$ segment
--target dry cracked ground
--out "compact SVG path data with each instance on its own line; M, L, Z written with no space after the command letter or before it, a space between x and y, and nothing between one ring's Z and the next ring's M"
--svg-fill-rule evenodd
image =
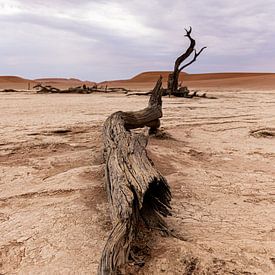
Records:
M164 98L162 128L166 134L163 138L151 137L147 151L157 167L167 178L173 194L172 206L173 215L167 219L169 226L182 238L166 237L155 231L140 246L135 248L141 263L130 262L128 270L133 274L275 274L275 103L274 92L221 91L213 93L218 99L194 99ZM147 105L148 97L104 94L78 95L52 95L15 93L0 94L0 274L96 274L100 255L111 228L104 182L101 132L103 123L107 116L117 110L139 110Z

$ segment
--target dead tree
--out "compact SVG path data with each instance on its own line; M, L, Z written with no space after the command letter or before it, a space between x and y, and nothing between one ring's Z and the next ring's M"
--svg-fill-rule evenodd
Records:
M38 84L33 87L34 89L38 88L41 90L38 90L38 93L57 93L61 92L61 90L57 88L53 87L49 85L43 86L42 84Z
M206 47L201 48L198 52L195 48L196 44L196 42L191 36L192 29L191 26L189 30L184 29L186 30L186 34L185 36L190 40L190 44L187 50L181 55L176 59L173 72L168 76L168 81L167 86L168 94L171 95L175 94L178 89L179 77L181 71L185 68L195 62L197 58ZM192 60L185 64L181 64L193 53L194 53Z
M154 130L160 126L160 119L162 116L162 79L160 78L155 87L149 100L148 107L142 110L134 112L117 112L108 117L104 124L104 145L105 173L107 190L111 213L111 217L113 224L113 228L108 238L103 251L98 271L98 275L111 275L118 274L118 270L127 262L130 251L132 241L135 239L136 231L141 223L157 227L162 230L168 230L164 221L160 216L165 216L170 215L170 206L171 194L167 181L153 165L151 160L148 158L145 147L148 141L148 127ZM139 128L147 126L146 134L142 133L134 133L131 129Z

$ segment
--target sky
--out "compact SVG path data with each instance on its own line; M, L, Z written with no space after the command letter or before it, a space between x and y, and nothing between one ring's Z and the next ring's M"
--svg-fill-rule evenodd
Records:
M197 43L197 49L206 45L208 47L191 66L185 70L189 73L218 72L275 72L275 0L131 0L89 0L56 0L52 1L30 0L0 0L0 75L16 75L31 79L43 77L72 77L84 80L98 81L129 78L143 71L151 71L172 70L175 59L188 47L188 39L184 36L186 27L192 26L193 30L192 34Z

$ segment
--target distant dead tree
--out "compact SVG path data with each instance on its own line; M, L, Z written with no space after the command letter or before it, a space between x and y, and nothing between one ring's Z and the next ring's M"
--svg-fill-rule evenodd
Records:
M195 48L196 42L191 35L192 29L190 26L189 30L185 29L186 33L185 36L190 40L190 44L186 51L176 59L174 66L174 70L168 76L167 89L162 88L162 96L172 95L176 97L192 98L197 97L209 98L213 99L216 97L207 97L205 93L199 96L198 91L191 92L187 87L182 85L183 83L179 81L179 76L183 69L184 69L196 61L198 57L206 47L201 48L198 52ZM152 94L152 91L146 92L145 93L128 91L131 93L127 93L128 96L135 95L148 95ZM193 53L193 58L185 64L182 63L189 58Z
M39 89L38 92L39 93L56 93L60 92L60 89L53 87L49 85L45 85L45 86L40 83L32 87L35 89Z
M196 42L191 36L192 29L190 26L189 30L185 29L186 30L186 34L185 36L190 40L190 44L187 50L181 55L176 59L173 72L168 76L167 91L169 95L169 96L177 93L177 92L179 85L179 78L180 72L188 66L195 62L197 58L202 52L206 47L201 48L198 52L195 48L196 44ZM193 52L194 54L192 60L185 64L182 64L188 57L192 55Z

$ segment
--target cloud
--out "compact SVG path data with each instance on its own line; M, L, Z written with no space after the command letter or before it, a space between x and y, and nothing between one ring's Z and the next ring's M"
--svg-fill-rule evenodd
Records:
M147 1L143 0L85 1L73 1L57 0L53 2L36 0L0 0L0 19L1 25L0 34L3 39L0 46L1 63L0 74L14 74L29 77L54 76L77 77L84 79L98 80L121 78L127 78L138 72L146 70L164 70L171 69L176 56L188 46L188 41L184 36L184 27L193 26L193 34L197 41L198 47L206 45L207 49L193 66L187 69L191 72L222 71L275 71L275 59L273 51L275 28L273 17L275 10L275 2L271 0L266 0L264 6L261 0L248 1L234 0L229 1L207 0L192 0L181 1L155 0Z

